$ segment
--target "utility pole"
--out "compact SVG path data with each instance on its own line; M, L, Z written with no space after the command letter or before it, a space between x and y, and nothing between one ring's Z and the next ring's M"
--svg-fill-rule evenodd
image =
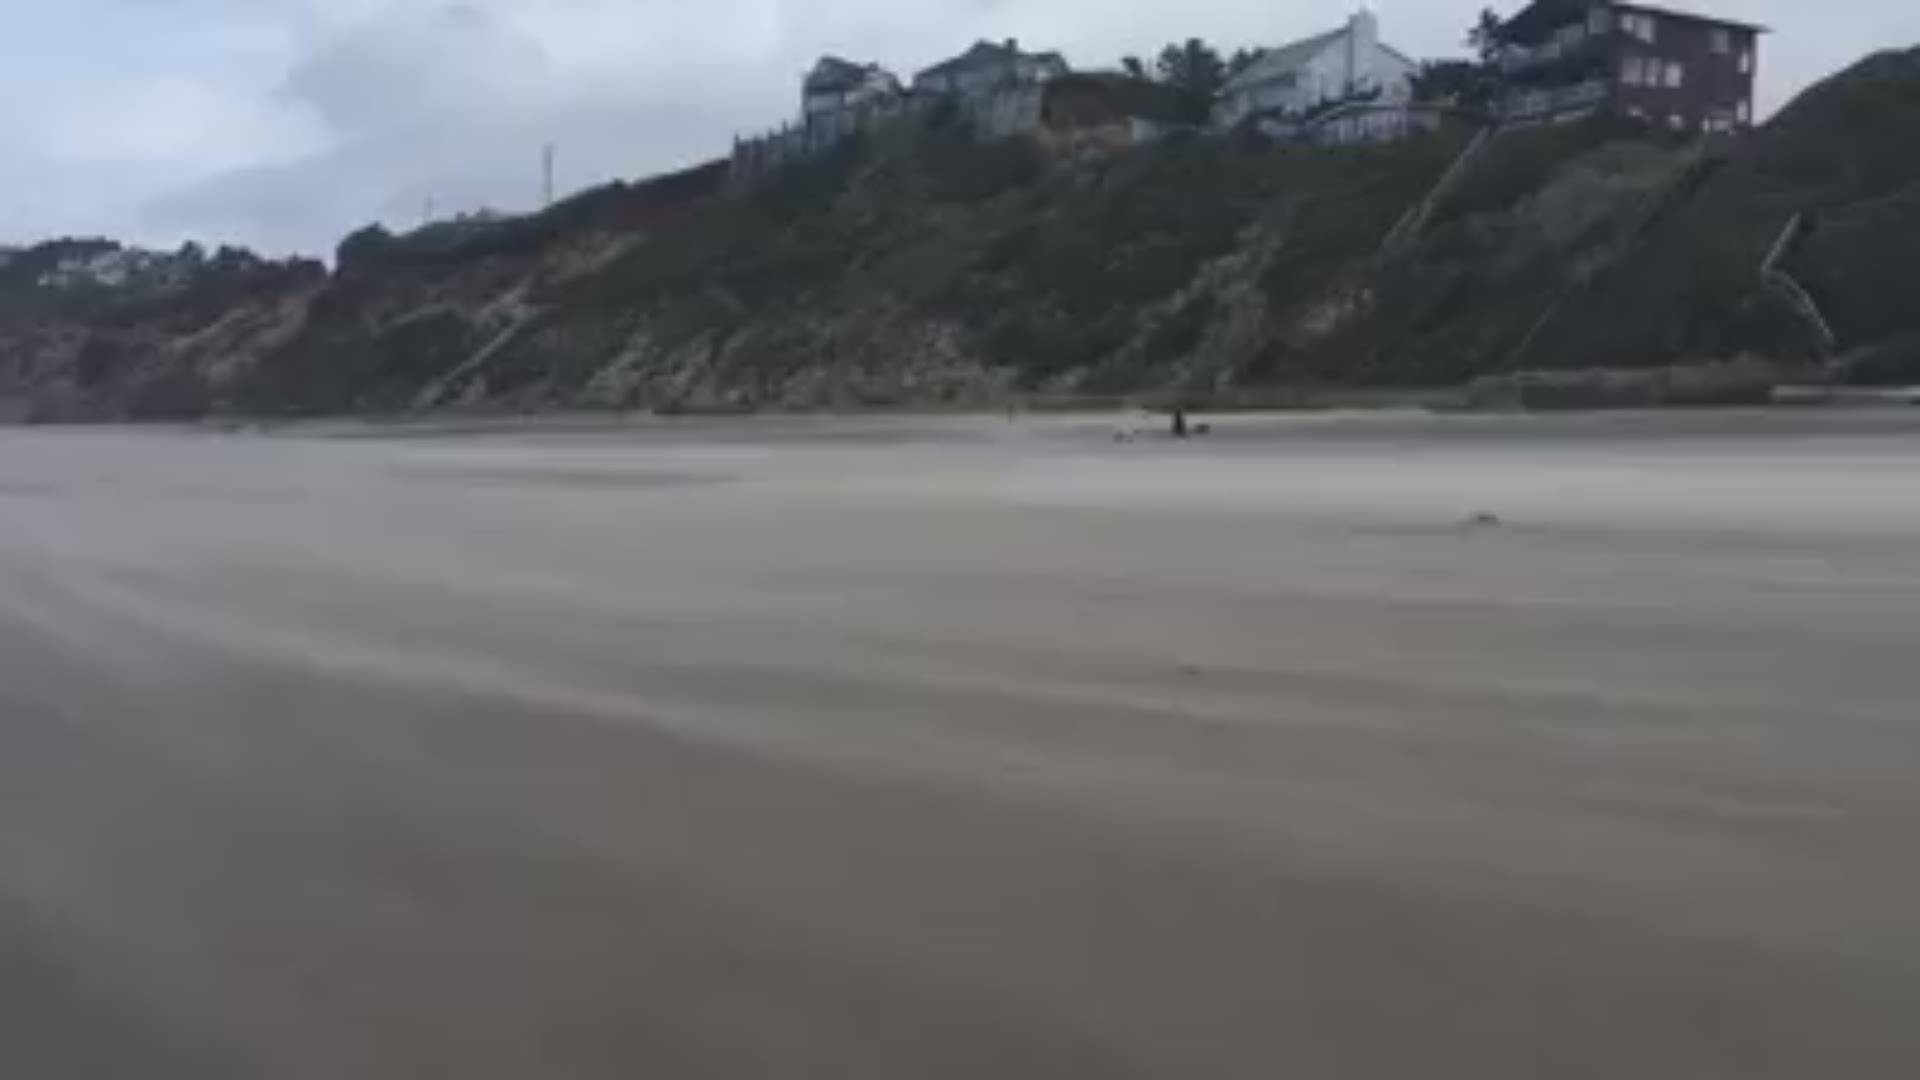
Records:
M556 146L552 143L546 143L543 149L543 189L544 207L551 207L555 200L555 178Z

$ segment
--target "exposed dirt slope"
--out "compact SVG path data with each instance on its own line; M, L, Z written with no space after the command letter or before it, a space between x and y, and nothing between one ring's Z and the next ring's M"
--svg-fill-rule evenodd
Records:
M1141 149L1116 150L1138 104L1084 79L1064 89L1040 138L979 144L955 115L921 115L741 192L727 191L724 165L593 191L529 218L448 223L399 237L371 228L342 243L335 268L250 263L158 291L47 292L29 276L0 274L0 394L28 415L53 418L630 407L665 410L990 403L1015 395L1179 395L1303 385L1439 385L1530 369L1642 369L1737 360L1745 394L1775 369L1820 366L1862 380L1920 379L1920 279L1902 261L1920 233L1920 55L1882 54L1811 90L1764 129L1736 143L1685 145L1604 121L1504 133L1474 157L1406 242L1384 251L1383 240L1432 189L1474 133L1463 126L1391 147L1327 149L1175 136ZM1796 215L1809 223L1779 263L1817 304L1835 339L1827 344L1761 275L1761 264Z

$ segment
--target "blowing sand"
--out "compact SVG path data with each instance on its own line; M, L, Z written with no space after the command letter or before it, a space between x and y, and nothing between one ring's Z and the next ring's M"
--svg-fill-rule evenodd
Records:
M1116 444L1096 421L739 421L439 440L30 431L0 436L0 1076L37 1080L753 1078L1833 1078L1920 1076L1920 418L1728 415L1545 420L1378 418L1226 422L1211 441Z

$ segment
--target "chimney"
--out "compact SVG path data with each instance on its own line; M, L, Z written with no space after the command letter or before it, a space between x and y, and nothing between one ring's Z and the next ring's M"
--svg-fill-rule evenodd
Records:
M1349 95L1357 93L1368 86L1372 79L1379 47L1379 18L1368 8L1362 6L1351 18L1348 28L1346 62L1346 90Z

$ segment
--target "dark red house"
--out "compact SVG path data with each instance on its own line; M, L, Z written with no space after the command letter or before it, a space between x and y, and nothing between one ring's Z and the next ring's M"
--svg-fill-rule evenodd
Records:
M1613 0L1537 0L1504 24L1500 65L1503 88L1499 110L1504 121L1515 123L1565 119L1607 110L1633 116L1680 131L1721 132L1741 130L1751 125L1761 26L1661 7Z

